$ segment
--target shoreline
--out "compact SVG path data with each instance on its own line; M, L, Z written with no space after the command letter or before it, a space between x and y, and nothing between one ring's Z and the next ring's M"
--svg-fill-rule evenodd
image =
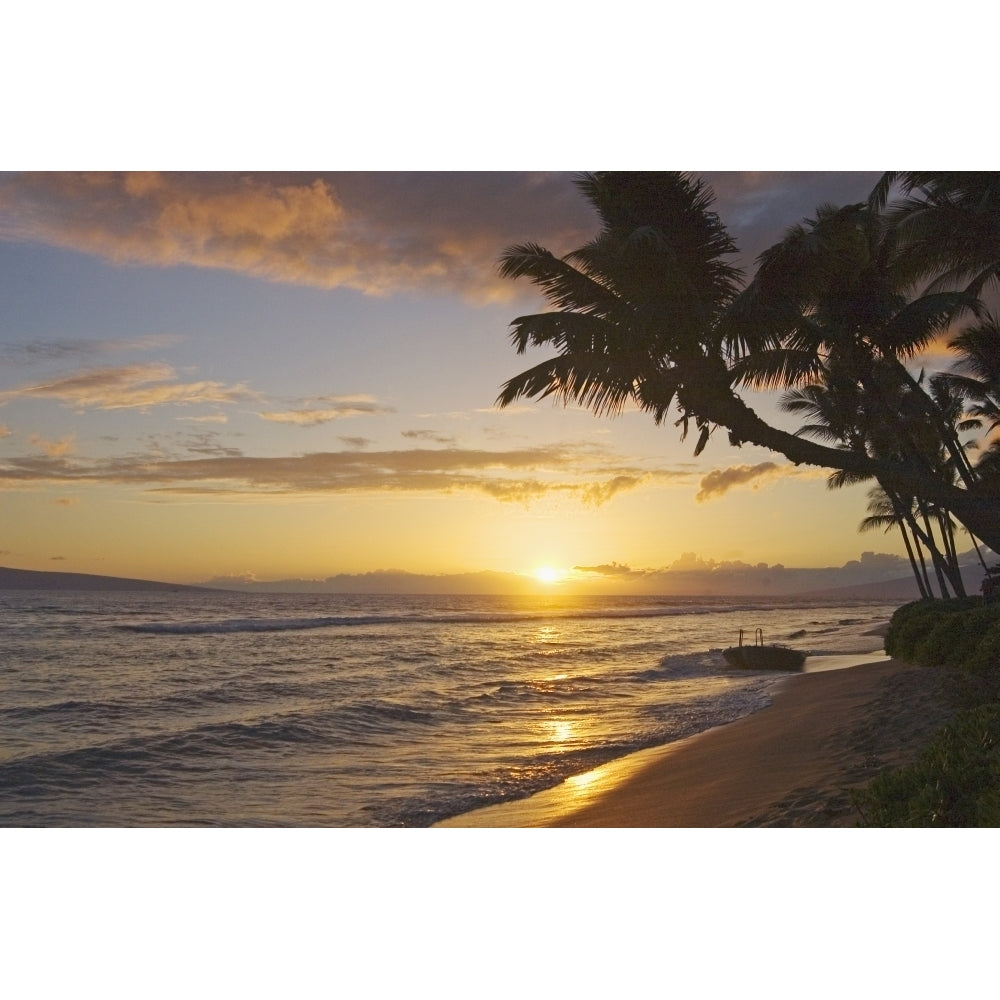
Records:
M630 754L524 799L493 805L438 822L434 827L651 827L707 828L747 826L834 827L856 826L861 818L851 804L850 790L864 785L883 769L898 767L913 760L928 738L950 715L938 672L899 661L860 654L837 670L830 664L779 680L770 705L743 718L676 742Z

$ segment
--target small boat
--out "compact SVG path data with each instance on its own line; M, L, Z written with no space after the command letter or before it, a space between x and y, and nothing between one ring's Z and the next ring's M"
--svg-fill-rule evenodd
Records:
M739 645L723 650L723 656L732 667L756 670L780 670L793 672L801 670L806 658L806 654L783 646L763 644L763 631L759 628L755 630L755 641L753 645L743 645L744 629L739 629Z
M755 645L753 646L736 646L723 650L723 655L728 663L734 667L756 670L769 670L800 671L807 656L800 651L777 645Z

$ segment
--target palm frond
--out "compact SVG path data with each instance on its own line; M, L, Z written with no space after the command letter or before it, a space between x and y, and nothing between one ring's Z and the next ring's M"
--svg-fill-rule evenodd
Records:
M537 244L530 243L508 247L500 256L498 266L499 273L502 277L515 279L525 277L540 288L553 305L559 308L602 315L614 310L618 301L612 292L602 284Z
M731 369L734 385L741 384L762 392L800 384L806 381L819 378L823 370L822 362L813 351L790 349L758 350L734 364Z
M854 472L850 472L846 470L837 470L828 477L827 484L828 488L833 489L839 489L847 486L860 484L871 480L873 476L869 474Z
M572 312L550 312L517 317L511 324L510 338L518 354L523 354L529 346L542 346L551 345L561 349L579 351L587 348L597 350L597 344L613 343L616 327L601 317L586 313Z
M616 371L606 364L595 364L593 357L562 354L538 364L507 381L503 386L495 404L503 409L522 397L543 398L554 396L565 405L576 401L599 416L618 415L635 393L634 374L626 367Z
M874 338L884 354L909 358L924 348L939 334L947 330L956 317L965 311L978 312L982 306L977 298L962 292L940 292L922 295L902 307L878 330Z

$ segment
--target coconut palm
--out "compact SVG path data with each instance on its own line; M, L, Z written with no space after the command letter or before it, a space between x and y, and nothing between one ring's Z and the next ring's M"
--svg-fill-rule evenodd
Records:
M949 342L949 348L957 355L950 371L937 376L938 382L969 403L969 416L989 424L985 429L988 434L1000 427L1000 319L988 313L977 323L966 328Z
M545 397L581 403L599 414L614 414L634 404L661 422L676 408L683 430L693 421L699 431L696 450L703 448L714 426L726 427L732 444L750 443L782 453L793 462L823 466L857 476L875 477L906 496L920 496L952 511L993 547L1000 550L1000 526L993 501L979 496L968 482L963 490L929 471L919 453L883 456L821 444L767 423L735 391L739 384L763 388L802 382L833 358L850 370L873 408L881 405L886 422L894 417L877 388L888 376L871 368L889 369L904 354L927 342L968 299L954 293L936 293L911 303L885 278L891 254L885 252L885 267L857 267L886 241L878 220L864 205L829 211L761 263L764 276L744 292L739 271L730 263L735 246L712 207L712 192L700 181L681 173L600 173L583 175L577 183L599 214L602 229L593 240L561 258L534 243L508 247L499 261L502 276L529 279L545 293L554 310L515 318L510 336L519 355L535 347L553 347L557 353L507 381L497 400L503 407L522 397ZM823 267L817 272L803 268L784 277L781 262L812 246ZM837 299L844 287L851 293L842 303ZM901 385L905 370L892 369Z
M886 218L895 231L898 242L899 264L915 279L932 280L931 288L963 287L977 296L988 286L1000 284L1000 172L916 172L885 173L870 197L870 204L878 211L886 209ZM897 185L903 197L889 204L889 195Z
M938 292L910 298L908 277L899 273L894 230L880 216L863 203L839 209L822 205L814 218L790 229L779 243L761 255L756 277L734 303L726 322L766 331L773 346L755 350L733 365L737 382L760 390L814 381L836 367L842 389L846 379L855 379L859 392L884 415L894 412L896 399L904 395L910 408L916 408L924 419L909 426L935 428L967 487L975 478L953 427L904 363L932 342L962 312L978 308L978 299L966 293ZM903 443L909 458L920 464L923 449Z
M890 404L899 416L893 422L886 421L881 410L872 410L867 399L851 376L835 367L820 371L821 380L785 393L780 402L781 409L810 419L796 433L840 444L854 451L883 456L919 447L927 450L921 457L927 468L943 478L954 475L935 435L918 433L927 426L908 398L909 388L904 386ZM880 484L869 492L869 517L862 522L860 531L898 525L919 585L929 588L921 546L930 552L942 597L949 595L948 582L956 595L965 596L954 538L954 525L946 511L915 497L907 497ZM839 488L872 478L838 470L831 474L827 484L832 488ZM916 432L907 429L910 423L917 423ZM934 524L941 538L940 548L936 538ZM910 534L918 556L911 550ZM917 569L917 556L924 576Z
M880 529L887 533L896 527L900 532L921 597L927 599L933 596L925 562L918 537L911 538L901 504L897 498L889 495L880 487L875 487L869 493L868 514L859 525L859 532L866 532Z

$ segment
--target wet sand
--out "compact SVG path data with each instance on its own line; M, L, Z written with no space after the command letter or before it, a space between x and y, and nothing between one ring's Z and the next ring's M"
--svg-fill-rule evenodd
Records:
M952 714L938 673L887 658L839 669L826 667L783 679L768 708L729 724L669 745L631 754L527 799L475 811L437 824L452 827L739 827L744 826L829 827L856 826L860 818L851 803L850 790L864 785L881 770L911 762L930 737Z

